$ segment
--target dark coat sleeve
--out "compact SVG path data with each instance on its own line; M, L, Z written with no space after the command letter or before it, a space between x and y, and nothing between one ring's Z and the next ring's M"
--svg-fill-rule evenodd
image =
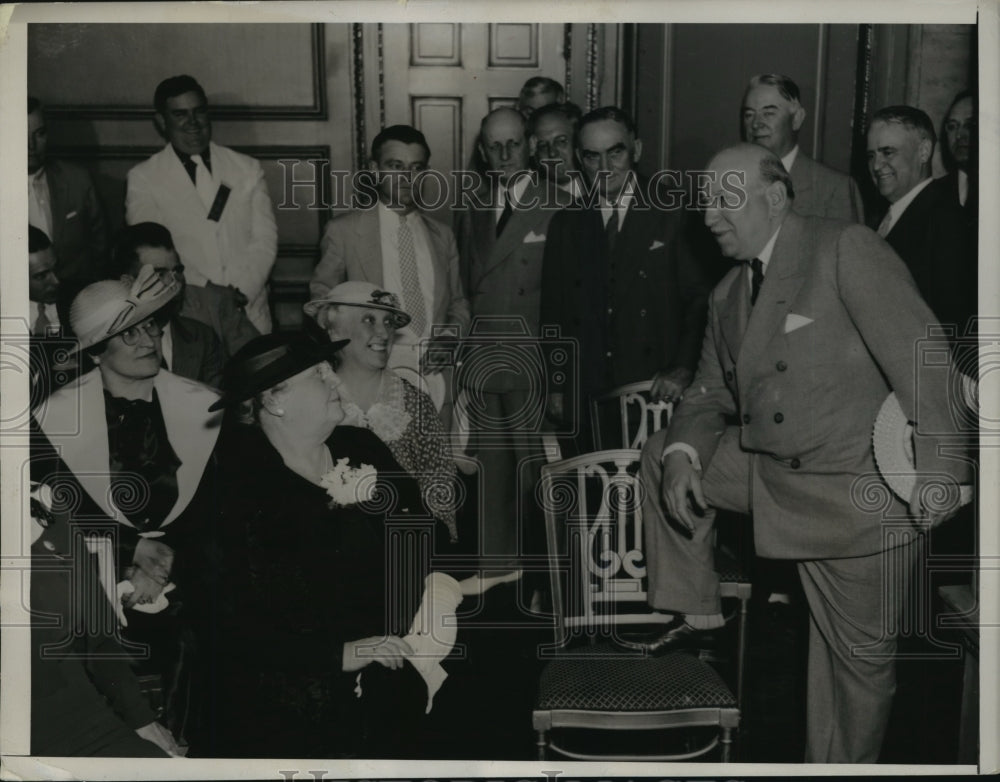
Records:
M680 329L672 366L682 367L694 372L697 367L705 330L710 286L704 268L692 250L681 225L676 232L672 247L675 263L674 283L677 291L676 301L681 310ZM665 368L670 370L669 362L665 362Z

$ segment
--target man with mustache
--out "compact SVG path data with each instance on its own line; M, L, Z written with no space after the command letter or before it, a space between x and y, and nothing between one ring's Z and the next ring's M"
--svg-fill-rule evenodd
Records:
M126 220L129 225L145 222L156 222L169 229L180 256L185 260L188 284L201 285L211 282L236 288L247 300L246 310L249 320L263 334L272 330L268 299L268 280L275 261L277 249L277 228L262 169L257 160L212 142L212 128L205 91L191 75L169 77L158 85L154 97L154 123L168 143L163 149L129 171L127 179Z

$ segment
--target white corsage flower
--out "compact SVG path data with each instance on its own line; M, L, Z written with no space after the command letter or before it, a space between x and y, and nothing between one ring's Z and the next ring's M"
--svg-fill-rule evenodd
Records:
M331 499L331 507L343 507L362 502L370 501L374 497L377 478L377 470L369 464L363 464L358 468L349 467L348 458L340 458L332 469L323 475L320 480L321 484L326 490Z

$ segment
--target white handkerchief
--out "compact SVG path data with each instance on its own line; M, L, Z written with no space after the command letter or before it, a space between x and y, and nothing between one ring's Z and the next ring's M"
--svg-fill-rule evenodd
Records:
M654 240L651 245L648 249L651 251L658 249L664 246L664 243L658 240Z
M811 318L793 313L789 313L786 317L784 332L787 334L811 323L814 322Z
M546 238L545 234L540 235L530 231L528 235L524 238L523 243L531 243L544 242Z
M144 604L137 603L132 608L136 611L149 614L158 613L165 609L171 605L165 595L175 589L175 585L171 582L166 585L157 597L152 603ZM123 580L117 584L117 605L120 605L123 597L130 594L136 590L131 581Z

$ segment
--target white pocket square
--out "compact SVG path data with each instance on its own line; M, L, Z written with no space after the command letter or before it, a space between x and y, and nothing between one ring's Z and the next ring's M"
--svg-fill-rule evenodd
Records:
M544 242L546 238L545 234L540 235L535 233L532 231L524 238L523 243L531 243Z
M651 251L658 249L664 246L664 243L658 240L654 240L648 249Z
M814 322L813 319L793 313L789 313L786 317L784 332L787 334L811 323Z
M77 211L73 211L65 215L65 219L71 219L77 216Z

